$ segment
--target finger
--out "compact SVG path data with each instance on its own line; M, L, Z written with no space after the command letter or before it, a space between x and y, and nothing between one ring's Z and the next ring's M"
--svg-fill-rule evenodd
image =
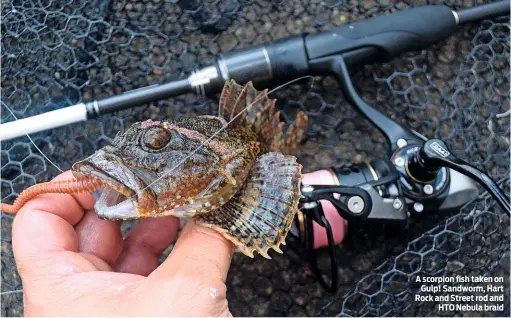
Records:
M45 261L52 262L51 257L55 263L63 260L62 255L55 255L55 253L67 251L78 252L78 240L73 226L82 218L85 209L91 209L95 201L90 194L83 193L74 195L66 194L47 194L41 195L28 202L16 215L13 225L13 251L21 273L25 268L29 272L35 272ZM59 180L72 178L71 172L66 172L54 179ZM90 262L82 264L79 260L77 266L83 270L90 270ZM57 264L52 269L56 272L62 271L62 268L71 268L67 265Z
M94 198L90 192L81 192L79 193L71 194L67 194L70 196L81 206L84 211L92 209L95 203L95 199ZM75 178L72 173L73 172L69 170L54 178L52 181L56 181L73 179Z
M165 262L153 272L151 276L160 279L169 278L176 275L189 275L203 282L209 283L225 282L232 258L233 249L233 245L219 233L213 230L189 222L185 227L172 252Z
M17 215L13 224L13 250L17 265L18 270L23 280L37 277L47 280L53 277L58 277L88 271L97 270L92 264L78 255L78 239L74 228L62 218L56 215L40 210L23 209Z
M164 251L174 240L178 231L179 225L179 219L172 216L167 217L142 219L128 234L124 242L122 251L114 267L117 271L147 276L158 266L160 256Z
M120 229L121 221L102 220L98 218L94 210L88 210L75 228L78 238L80 252L93 254L103 260L111 266L115 263L122 249L123 243L122 233Z

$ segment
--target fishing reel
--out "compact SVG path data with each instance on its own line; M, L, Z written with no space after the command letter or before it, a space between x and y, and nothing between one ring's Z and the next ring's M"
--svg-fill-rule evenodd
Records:
M338 263L334 251L335 245L343 240L349 223L373 222L402 225L407 224L411 218L433 213L439 213L459 209L479 194L477 183L484 187L495 199L504 212L510 214L509 200L493 180L483 172L453 155L442 140L428 139L418 133L402 126L368 104L358 95L351 81L345 61L349 56L337 55L312 61L313 69L319 74L328 73L335 76L348 102L360 112L385 135L390 145L390 153L386 159L378 159L365 163L318 171L305 175L301 188L302 198L291 232L299 238L309 253L311 266L322 286L333 293L338 287ZM318 267L316 249L327 246L330 257L330 285L325 280Z

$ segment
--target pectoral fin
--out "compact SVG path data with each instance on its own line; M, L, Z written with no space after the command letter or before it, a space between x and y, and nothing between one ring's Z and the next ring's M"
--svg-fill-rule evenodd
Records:
M272 152L259 157L252 168L244 186L233 198L220 209L214 212L195 216L194 221L199 224L215 229L231 241L247 256L253 257L255 251L269 259L268 248L273 248L276 252L281 252L279 246L285 243L285 239L290 228L297 209L300 196L300 185L302 177L301 170L301 165L296 162L296 157L286 156L280 153Z

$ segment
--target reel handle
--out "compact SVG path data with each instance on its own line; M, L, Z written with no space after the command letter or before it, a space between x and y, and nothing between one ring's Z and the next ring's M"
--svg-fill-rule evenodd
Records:
M494 198L505 212L510 216L510 205L509 200L503 192L493 180L488 175L459 158L453 155L449 150L443 141L436 139L432 139L425 142L423 145L407 163L408 171L416 178L422 181L427 182L430 177L435 175L441 167L447 167L457 171L471 178L485 188Z
M320 284L329 292L335 292L338 285L338 260L335 254L335 245L343 241L347 232L348 221L367 220L375 219L379 221L393 220L396 216L402 221L406 221L407 215L404 199L397 199L401 202L399 207L393 206L393 199L385 199L379 196L386 196L394 184L397 197L400 193L396 186L397 176L389 161L378 159L373 161L357 165L347 165L342 167L316 171L304 175L302 190L303 201L295 219L291 232L300 237L302 244L305 248L307 257ZM325 272L320 270L317 255L318 249L326 247L330 260L329 264L321 263L323 267L327 265L330 269ZM373 210L373 202L377 204Z
M389 160L377 159L370 162L354 165L347 165L337 168L321 170L304 175L302 190L303 199L295 223L295 228L300 233L297 235L308 248L315 249L329 245L328 234L323 221L316 214L314 208L319 207L332 229L332 236L336 244L341 242L344 238L348 222L370 221L385 223L406 223L408 218L405 200L402 196L397 183L399 177ZM314 222L308 222L309 218Z

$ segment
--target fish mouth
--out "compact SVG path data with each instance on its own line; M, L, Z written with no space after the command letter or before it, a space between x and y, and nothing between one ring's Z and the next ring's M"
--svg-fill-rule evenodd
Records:
M137 218L142 214L155 210L157 205L154 194L138 176L130 169L124 165L118 157L102 150L100 150L86 159L74 164L72 168L75 177L91 176L103 182L104 187L98 189L92 193L96 200L94 207L96 212L100 218L109 219L120 219L124 220Z

